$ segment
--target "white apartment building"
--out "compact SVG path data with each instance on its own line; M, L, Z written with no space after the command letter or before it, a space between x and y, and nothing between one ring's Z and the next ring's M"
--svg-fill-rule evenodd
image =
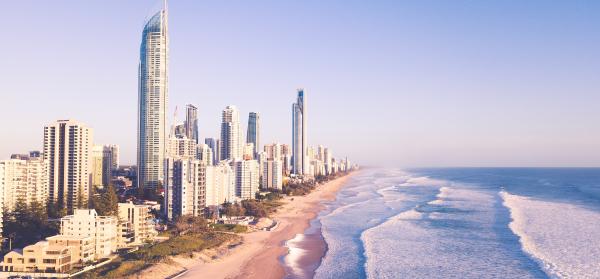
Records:
M206 164L202 161L194 159L183 159L167 158L165 161L165 169L167 172L165 175L165 186L164 213L170 221L178 216L187 215L199 216L203 214L203 211L206 205L206 189L205 178Z
M220 160L234 160L242 158L243 149L242 145L240 129L239 112L237 107L231 105L225 108L222 113L221 133L220 148Z
M231 167L228 162L223 161L214 166L207 166L206 171L206 206L214 206L222 204L225 202L232 202L236 200L235 183L235 175Z
M152 220L153 216L150 212L150 206L146 205L137 205L131 202L127 203L118 203L118 217L120 221L125 221L129 222L131 230L133 233L133 243L131 244L138 245L153 240L157 233L154 227L154 223Z
M48 194L48 170L47 163L41 157L13 156L12 159L0 161L0 181L3 191L3 206L8 210L13 210L19 200L27 204L34 202L45 204Z
M236 196L242 200L247 199L254 199L256 194L259 190L259 184L260 170L259 165L257 160L245 160L243 161L236 161L232 164L234 164L236 192Z
M69 213L72 213L74 208L86 207L89 201L91 192L90 182L91 164L91 155L93 136L92 129L87 127L83 124L72 120L59 120L44 127L44 144L43 159L47 161L49 177L48 186L48 198L62 208L66 207Z
M61 218L60 234L65 236L88 237L93 237L95 246L94 254L96 259L104 258L109 256L116 251L117 245L117 218L110 216L98 216L97 212L93 209L76 209L73 215L69 215Z
M168 156L174 158L197 158L197 145L195 140L186 138L187 137L181 137L171 136L169 139L169 151Z

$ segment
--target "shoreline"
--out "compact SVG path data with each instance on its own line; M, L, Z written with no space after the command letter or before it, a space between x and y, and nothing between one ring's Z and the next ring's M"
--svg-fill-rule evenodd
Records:
M178 278L197 278L201 277L212 278L282 278L286 276L288 271L283 260L289 251L286 242L294 239L299 235L303 235L311 227L311 223L325 207L321 202L334 200L338 192L353 174L351 173L328 182L320 186L305 196L286 197L282 206L270 217L278 222L277 228L272 231L257 231L240 235L243 239L241 244L227 251L223 256L207 262L196 262L187 267L187 271ZM315 235L322 237L320 241L310 241L310 246L308 252L300 256L300 268L304 267L302 259L309 257L308 264L314 264L316 258L319 263L327 248L319 228ZM300 246L307 243L300 239Z

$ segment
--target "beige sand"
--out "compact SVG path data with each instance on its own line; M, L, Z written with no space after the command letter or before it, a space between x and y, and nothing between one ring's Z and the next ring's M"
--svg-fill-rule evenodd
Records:
M310 220L314 218L322 208L321 201L335 199L336 194L350 176L344 176L320 186L307 196L287 198L287 202L272 216L279 224L274 231L258 231L243 235L243 243L215 259L204 262L196 262L190 265L186 265L188 272L177 278L208 278L212 279L223 278L283 278L285 272L279 261L279 257L287 253L287 248L283 247L285 241L294 238L296 234L303 233L309 226Z

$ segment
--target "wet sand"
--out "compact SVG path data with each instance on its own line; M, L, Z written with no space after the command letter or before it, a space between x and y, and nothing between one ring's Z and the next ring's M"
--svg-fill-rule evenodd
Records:
M279 259L288 253L288 248L284 246L286 241L294 238L299 234L303 234L309 227L311 222L323 208L322 201L335 199L336 194L343 186L351 174L334 180L322 185L306 196L286 198L286 203L271 217L280 224L272 231L260 231L244 234L242 244L230 250L227 255L210 262L196 263L188 267L188 271L179 278L268 278L283 278L287 272ZM306 251L296 262L301 269L308 269L309 273L314 272L314 268L310 272L310 267L320 260L326 249L325 243L322 239L319 233L305 236L299 243Z

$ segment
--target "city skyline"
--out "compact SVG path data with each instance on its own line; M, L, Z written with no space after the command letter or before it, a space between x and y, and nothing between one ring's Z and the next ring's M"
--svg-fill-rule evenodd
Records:
M415 166L600 166L600 132L591 128L600 116L593 105L599 101L594 73L598 73L598 36L589 36L599 25L593 14L599 4L578 2L571 5L556 3L521 4L517 3L441 3L443 10L426 4L382 2L366 9L359 3L306 4L302 6L264 2L253 5L235 2L230 5L181 1L170 5L171 14L177 15L174 21L171 70L173 99L166 114L188 103L197 104L201 139L208 137L218 138L219 111L227 104L237 104L242 116L253 110L260 113L263 127L262 141L291 143L288 106L297 86L305 86L311 93L311 142L328 142L336 154L346 154L362 164L387 164ZM150 14L147 1L133 1L126 3L94 2L79 4L75 1L44 3L20 1L7 4L13 12L7 17L17 26L8 31L7 40L20 47L16 52L11 44L2 47L3 52L15 54L7 62L5 100L1 116L6 120L27 106L31 113L21 121L8 122L6 128L14 132L0 145L0 155L7 159L11 154L42 149L42 126L56 119L76 119L94 128L97 144L120 144L123 164L135 163L135 119L136 83L135 66L143 17ZM53 48L53 57L41 57L28 47L39 39L54 40L38 32L39 21L50 21L59 26L52 35L66 43L63 50ZM295 15L310 12L315 20L303 25L280 15L290 11ZM111 58L104 62L88 55L100 49ZM264 38L271 36L266 42L282 49L278 52L251 37ZM104 35L110 45L92 39L98 34ZM97 116L108 105L114 106L109 115ZM206 27L210 21L221 24L214 30ZM78 70L93 61L96 69ZM393 17L386 9L401 13L405 17ZM241 23L250 18L260 20L246 26ZM232 78L245 90L224 81ZM30 76L39 76L40 82L30 83ZM472 24L485 15L484 24ZM379 53L363 52L367 48L377 49ZM355 133L355 124L363 128L360 134ZM311 51L302 53L301 42ZM198 70L190 71L190 65L200 65ZM76 104L61 104L64 98ZM264 34L259 30L271 30L274 34ZM28 23L19 18L36 18ZM78 11L67 17L64 11ZM269 104L259 104L267 97ZM556 24L559 14L561 25Z

